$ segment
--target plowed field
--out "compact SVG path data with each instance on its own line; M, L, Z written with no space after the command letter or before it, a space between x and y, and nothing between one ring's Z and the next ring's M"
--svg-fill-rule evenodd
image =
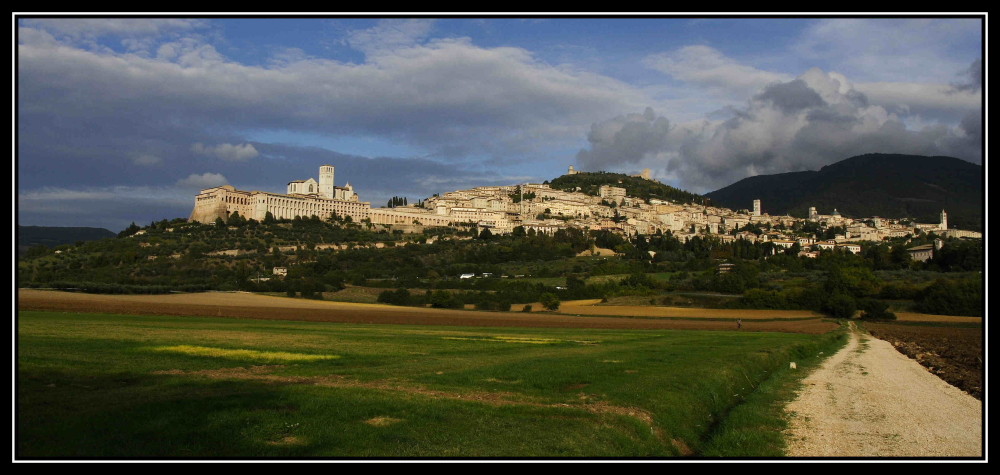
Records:
M599 328L624 329L737 330L735 321L710 320L705 318L721 318L706 310L703 318L697 318L696 313L686 313L687 318L629 318L639 314L611 316L580 316L557 313L485 312L323 301L275 297L244 293L211 292L187 294L153 295L103 295L29 289L19 289L17 305L19 310L44 310L128 314L210 316L256 319L313 321L358 323L412 324L501 327ZM837 324L819 317L809 318L804 319L763 321L750 321L743 315L742 331L772 331L802 333L823 333L837 328Z
M889 342L900 352L915 360L946 382L963 390L978 399L982 399L984 384L984 373L983 332L982 328L967 328L903 325L887 323L866 323L865 327L873 336Z

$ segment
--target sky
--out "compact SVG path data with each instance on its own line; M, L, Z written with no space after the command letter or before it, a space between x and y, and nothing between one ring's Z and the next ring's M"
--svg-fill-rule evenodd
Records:
M332 17L39 16L14 14L16 77L12 93L15 141L16 214L19 225L103 227L115 231L164 219L188 218L199 190L228 183L238 189L284 193L289 181L318 177L319 165L336 166L335 185L351 184L362 200L382 207L392 196L406 196L411 203L438 193L479 186L542 182L563 175L571 164L578 170L637 173L646 168L661 182L695 193L707 193L754 175L810 170L867 152L952 156L984 165L984 16L808 17L635 16L631 17Z

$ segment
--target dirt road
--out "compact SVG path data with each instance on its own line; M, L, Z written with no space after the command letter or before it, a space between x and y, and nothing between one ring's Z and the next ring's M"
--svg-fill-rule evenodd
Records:
M854 331L848 345L828 360L804 380L804 388L797 399L786 407L793 420L787 434L789 442L788 456L795 457L983 457L983 430L982 402L943 381L912 360L901 354L885 341Z

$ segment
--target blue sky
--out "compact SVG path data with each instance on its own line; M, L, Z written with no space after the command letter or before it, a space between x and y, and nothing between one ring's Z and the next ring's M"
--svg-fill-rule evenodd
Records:
M480 185L538 182L561 175L570 164L581 170L635 172L647 168L661 181L696 193L710 192L751 175L814 169L865 152L948 155L983 164L983 18L916 17L772 18L675 17L667 18L443 17L369 18L53 17L16 16L16 200L19 225L102 226L117 231L130 224L188 216L199 189L228 183L241 189L283 192L288 181L316 176L320 164L336 165L336 185L353 184L362 199L378 207L397 194L415 201L433 194Z

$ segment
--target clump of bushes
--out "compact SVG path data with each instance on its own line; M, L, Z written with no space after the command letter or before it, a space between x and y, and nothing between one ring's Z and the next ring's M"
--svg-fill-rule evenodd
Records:
M164 294L174 292L201 292L210 290L210 286L190 284L173 286L171 285L150 285L128 284L96 282L78 282L57 281L43 285L48 288L69 291L77 291L87 293L116 294ZM34 287L41 287L43 284L39 284Z
M957 280L945 279L939 279L925 289L917 301L916 308L919 312L935 314L969 316L983 316L985 304L982 281L978 279Z
M860 318L864 320L882 321L891 320L896 320L896 316L893 312L889 311L888 305L883 301L875 299L866 299L861 302L859 306L861 313Z

